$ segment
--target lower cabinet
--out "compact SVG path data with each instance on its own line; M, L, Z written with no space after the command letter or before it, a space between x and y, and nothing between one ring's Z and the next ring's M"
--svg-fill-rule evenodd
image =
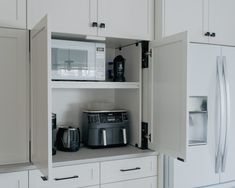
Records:
M101 188L157 188L157 178L155 177L151 177L149 178L137 179L135 180L125 181L114 183L109 184L101 185Z
M108 183L116 182L134 179L147 177L156 176L157 174L157 157L155 156L150 156L148 157L136 158L120 160L101 162L101 184Z
M0 187L3 188L28 188L28 171L25 171L21 172L16 172L12 173L0 174Z
M133 188L131 187L139 188L157 188L157 156L149 156L147 157L143 157L126 159L101 162L69 166L57 167L53 169L53 178L52 182L44 181L43 182L42 175L39 170L33 170L29 171L29 188L85 188Z
M42 177L41 179L42 174L37 170L33 170L29 172L29 187L32 188L55 188L53 187L60 188L65 188L63 187L70 188L77 188L90 186L99 185L99 163L92 163L88 164L70 166L58 167L53 169L53 178L52 182L43 181Z

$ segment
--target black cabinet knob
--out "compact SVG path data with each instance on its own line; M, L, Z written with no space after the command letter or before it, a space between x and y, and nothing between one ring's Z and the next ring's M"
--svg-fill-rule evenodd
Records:
M211 33L209 32L207 32L203 35L207 36L211 36Z
M212 37L216 37L216 33L211 33L210 36Z
M96 22L92 22L92 27L98 27L98 23Z
M105 23L101 23L100 26L100 28L105 28Z

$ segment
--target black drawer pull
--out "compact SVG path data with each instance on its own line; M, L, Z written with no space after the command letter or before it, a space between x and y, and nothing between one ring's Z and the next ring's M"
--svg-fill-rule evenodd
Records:
M105 28L106 27L105 23L101 23L100 26L100 28Z
M210 36L212 37L216 37L216 33L211 33Z
M69 177L61 178L56 178L53 180L58 181L71 179L75 179L80 177L76 175L76 176Z
M92 22L92 27L98 27L98 23L96 22Z
M139 167L135 167L137 168L127 169L122 169L120 170L121 172L134 171L142 169Z
M211 34L210 32L207 32L203 35L208 36L212 35Z

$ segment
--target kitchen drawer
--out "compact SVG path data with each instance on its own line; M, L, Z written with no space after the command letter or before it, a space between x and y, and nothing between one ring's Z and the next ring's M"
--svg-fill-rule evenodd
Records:
M134 179L152 176L156 176L157 174L157 157L155 156L151 156L149 157L135 158L122 160L110 161L101 163L101 183L107 183L119 181Z
M92 164L88 164L71 166L58 167L53 169L53 179L50 185L47 181L43 181L41 178L41 174L38 170L34 170L29 172L29 186L33 188L52 188L50 187L62 188L66 187L71 188L75 188L87 186L99 185L99 163L90 163Z
M133 180L125 181L114 183L109 184L101 185L101 188L157 188L157 178L156 176L154 177L146 178Z
M3 188L28 188L28 171L24 171L20 172L16 172L10 173L0 174L0 187Z

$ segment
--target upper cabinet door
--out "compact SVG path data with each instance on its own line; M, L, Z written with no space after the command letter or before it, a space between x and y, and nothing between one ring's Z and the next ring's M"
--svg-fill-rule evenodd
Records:
M235 31L235 24L231 19L235 18L235 13L234 9L235 5L235 1L233 0L209 0L209 29L211 33L215 33L215 37L210 37L210 43L220 44L231 45L235 45L235 39L234 35Z
M162 4L158 4L156 8L156 14L160 14L157 19L157 23L159 27L156 27L156 34L157 38L165 37L181 32L188 31L190 41L199 42L208 42L208 38L204 35L208 30L208 16L204 13L208 6L208 1L206 0L162 0Z
M79 34L88 35L97 35L97 28L94 23L97 23L97 0L52 0L46 1L48 0L28 0L28 28L31 29L41 18L47 14L49 15L51 21L51 25L50 27L52 32L65 33Z
M26 0L1 0L0 3L0 26L4 27L19 28L26 28Z
M151 143L149 144L150 148L172 157L185 161L187 157L188 140L187 135L188 120L187 109L187 72L187 50L188 46L187 39L187 33L182 33L177 35L166 38L163 42L155 42L151 43L152 54L151 69L151 107Z
M153 33L154 5L153 0L98 0L98 21L99 25L98 34L99 36L108 37L123 38L138 39L149 40L153 39Z
M48 178L50 178L50 171L52 167L52 142L51 135L52 137L51 118L51 88L50 84L51 57L51 46L50 48L51 35L50 31L47 26L47 17L44 17L33 29L31 33L31 101L31 110L32 138L32 161L44 175Z

